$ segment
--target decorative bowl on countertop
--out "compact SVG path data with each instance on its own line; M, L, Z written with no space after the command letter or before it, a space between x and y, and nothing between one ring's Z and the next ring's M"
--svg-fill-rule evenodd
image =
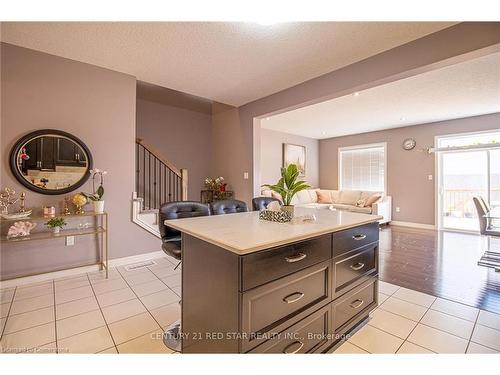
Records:
M287 211L278 211L266 210L262 210L259 214L259 219L264 220L282 223L290 222L291 221L293 217L291 213Z
M2 218L9 220L13 220L27 218L31 215L32 211L33 210L28 210L24 212L10 213L4 213L0 214Z

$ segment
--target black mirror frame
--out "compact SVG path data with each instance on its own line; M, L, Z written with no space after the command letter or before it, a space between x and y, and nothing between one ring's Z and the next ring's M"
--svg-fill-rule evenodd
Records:
M87 168L89 172L93 167L93 160L89 148L79 138L69 133L60 130L50 129L42 129L27 134L19 139L12 148L10 154L10 167L13 174L17 181L29 189L35 192L46 195L59 195L66 194L75 190L82 186L90 178L90 173L87 172L80 180L70 187L57 190L51 190L43 189L34 185L27 181L17 168L17 156L22 146L33 138L45 135L56 135L63 136L70 139L83 149L87 156Z

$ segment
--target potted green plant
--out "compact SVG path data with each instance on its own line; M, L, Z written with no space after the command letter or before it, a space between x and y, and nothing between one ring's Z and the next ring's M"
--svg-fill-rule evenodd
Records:
M53 217L55 218L51 218L46 224L48 228L52 229L54 234L58 234L62 228L63 226L67 224L64 219L65 218L59 217Z
M104 193L104 189L103 184L104 176L107 175L107 172L96 168L96 169L89 171L92 175L92 181L93 193L89 194L85 193L80 193L83 195L89 200L93 202L94 208L95 213L104 213L104 198L103 200ZM97 176L100 180L99 185L96 190L95 184L95 180Z
M310 186L306 182L301 180L297 181L299 175L299 171L296 164L289 164L288 167L281 168L281 177L277 183L273 185L269 184L262 185L268 188L281 195L283 202L282 210L290 212L293 216L294 210L294 206L291 204L293 196L300 191L310 188Z

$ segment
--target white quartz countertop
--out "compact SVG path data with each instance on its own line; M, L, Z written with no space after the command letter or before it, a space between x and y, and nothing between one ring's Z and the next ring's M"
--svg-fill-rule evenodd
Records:
M381 216L372 215L342 211L332 211L328 209L302 209L296 208L295 216L315 214L316 221L299 221L296 217L292 223L278 223L259 219L259 212L252 212L179 219L164 221L166 225L205 241L213 244L240 255L247 254L265 249L298 241L381 220Z

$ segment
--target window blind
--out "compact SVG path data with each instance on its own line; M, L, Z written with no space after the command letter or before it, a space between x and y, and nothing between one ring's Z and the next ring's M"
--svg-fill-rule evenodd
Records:
M373 146L369 147L363 147L351 149L339 149L340 165L340 179L339 184L341 190L357 190L368 191L385 192L385 146Z

